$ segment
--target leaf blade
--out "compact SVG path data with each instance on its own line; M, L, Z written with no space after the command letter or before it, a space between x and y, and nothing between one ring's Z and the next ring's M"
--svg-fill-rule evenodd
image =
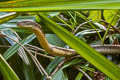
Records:
M91 63L97 68L106 74L106 75L115 80L119 80L120 79L120 75L119 74L120 70L116 65L109 61L103 56L97 52L93 49L88 46L88 45L84 43L72 34L66 30L62 27L58 25L54 22L46 17L44 14L40 13L40 17L46 22L48 23L44 23L54 32L64 41L68 44L74 49L84 58Z
M20 80L16 74L5 60L0 53L0 70L6 80Z
M9 12L17 11L15 12L19 11L17 12L22 11L53 11L68 10L73 10L88 9L120 9L120 1L118 0L113 0L115 1L111 0L83 0L85 1L81 0L56 0L52 1L48 0L17 0L15 1L4 1L0 2L0 11L11 11Z

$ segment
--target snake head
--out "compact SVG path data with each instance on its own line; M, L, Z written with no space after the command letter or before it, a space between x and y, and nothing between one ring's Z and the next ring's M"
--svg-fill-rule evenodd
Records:
M17 25L18 27L23 28L38 28L39 26L39 24L32 20L24 20L17 23Z

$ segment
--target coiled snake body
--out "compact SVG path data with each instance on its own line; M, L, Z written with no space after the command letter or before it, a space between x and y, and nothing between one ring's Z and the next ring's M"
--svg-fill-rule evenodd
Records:
M49 44L45 37L45 36L42 30L40 25L37 23L31 20L26 20L18 22L17 26L21 28L25 28L30 30L33 31L33 34L34 32L39 42L43 49L44 48L46 51L47 52L53 55L60 56L71 56L76 54L77 52L75 50L71 49L67 49L59 47ZM103 54L113 54L111 55L116 54L120 54L120 45L91 45L91 47L95 49L97 51Z

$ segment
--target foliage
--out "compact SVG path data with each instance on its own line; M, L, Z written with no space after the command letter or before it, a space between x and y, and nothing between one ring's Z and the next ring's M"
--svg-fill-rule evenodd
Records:
M8 0L10 1L6 0L8 1L2 1L0 4L0 11L13 11L11 12L17 11L17 12L21 11L25 12L23 11L51 11L66 10L72 10L87 9L119 9L120 7L120 1L118 0L113 0L115 1L111 0L83 0L85 1L81 0L56 0L52 1L48 0Z
M115 80L119 80L120 78L119 74L120 70L118 67L120 63L119 62L119 56L106 55L102 55L93 49L89 47L89 45L106 44L119 44L120 37L119 33L119 19L120 15L119 10L119 5L120 1L116 0L112 1L113 0L83 0L85 1L77 0L56 0L52 1L44 0L20 0L14 1L16 0L11 0L9 1L4 1L0 3L0 11L6 11L0 13L0 21L1 25L0 26L1 34L0 43L1 45L0 52L2 55L0 59L1 70L0 79L4 78L4 80L37 80L39 79L44 80L48 79L55 80L87 80L85 79L92 80L90 79L98 80L102 79L106 80L111 79ZM60 47L68 48L72 48L76 50L80 55L69 57L60 57L51 55L43 50L37 40L34 34L30 31L26 29L21 29L17 27L16 23L20 21L30 19L35 21L41 25L47 39L49 43ZM117 9L115 10L79 10L81 9L105 9L107 8L112 9ZM24 13L23 11L58 11L60 12L28 12ZM10 14L9 11L16 11ZM70 10L68 11L60 11L61 10ZM79 11L70 11L72 10L77 10ZM3 70L9 71L7 72ZM8 4L5 6L3 5ZM14 7L11 9L9 8ZM9 76L12 75L12 77Z

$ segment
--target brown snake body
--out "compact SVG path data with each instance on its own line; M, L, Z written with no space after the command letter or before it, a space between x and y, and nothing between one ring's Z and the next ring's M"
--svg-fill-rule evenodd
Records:
M43 49L44 48L46 51L47 52L53 55L60 56L71 56L77 54L77 52L75 50L71 49L67 49L59 47L49 44L45 37L45 36L42 30L40 25L37 23L31 20L26 20L18 22L17 26L21 28L24 28L32 30L32 32L34 32L39 42ZM111 55L116 54L120 54L120 45L91 45L91 47L95 49L97 51L103 54L113 54Z

